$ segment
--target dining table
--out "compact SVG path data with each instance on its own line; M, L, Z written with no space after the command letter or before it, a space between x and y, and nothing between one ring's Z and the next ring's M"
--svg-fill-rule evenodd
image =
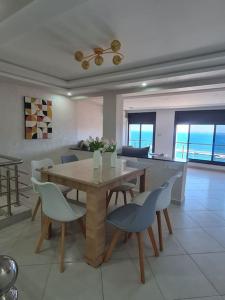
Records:
M148 182L148 177L149 167L144 165L130 165L128 161L121 158L117 158L115 167L111 167L110 164L106 164L103 162L99 168L94 168L93 159L88 159L62 164L54 165L52 168L41 171L43 181L47 182L47 181L66 186L76 189L80 191L86 192L86 229L85 252L85 259L88 264L94 267L97 267L102 264L106 245L106 228L107 206L107 193L112 189L119 186L123 183L139 177L139 192L145 192Z

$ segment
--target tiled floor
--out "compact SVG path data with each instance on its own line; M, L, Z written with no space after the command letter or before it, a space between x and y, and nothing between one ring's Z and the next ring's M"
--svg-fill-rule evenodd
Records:
M68 234L66 241L66 269L63 275L59 273L57 259L58 241L57 237L45 242L43 251L39 254L34 254L35 242L40 230L40 217L33 223L29 220L12 226L0 231L0 252L14 257L19 265L19 277L16 284L21 300L68 300L76 299L89 300L134 299L143 300L147 299L158 300L187 299L204 300L225 300L225 173L189 169L187 178L186 191L186 201L184 206L180 207L171 206L170 214L173 221L174 235L169 235L164 224L164 233L165 249L158 258L153 257L149 241L145 236L145 250L146 258L145 262L146 280L146 285L139 284L138 254L136 240L132 239L126 244L119 244L110 261L97 269L93 269L83 261L84 247L84 240L76 225L71 230L73 234ZM32 195L30 203L34 200Z

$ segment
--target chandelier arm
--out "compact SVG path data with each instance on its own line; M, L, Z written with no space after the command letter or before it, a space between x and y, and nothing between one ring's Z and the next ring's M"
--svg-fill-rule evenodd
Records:
M109 51L111 52L106 52L103 54L111 54L120 55L123 59L124 57L124 55L122 53L118 52Z
M92 55L92 57L90 57L87 61L89 62L94 59L97 55Z
M103 49L102 53L104 54L106 51L111 50L112 50L110 46L109 48Z
M84 57L83 58L82 60L84 60L95 56L97 54L93 53Z

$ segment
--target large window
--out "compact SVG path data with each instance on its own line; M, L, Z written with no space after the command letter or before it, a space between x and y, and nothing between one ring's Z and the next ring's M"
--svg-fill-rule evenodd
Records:
M225 120L225 111L224 110L220 111L203 111L178 112L178 116L175 117L176 127L175 145L174 150L174 155L176 160L185 161L187 160L192 161L210 163L216 164L225 163ZM218 122L224 123L221 126ZM195 124L197 123L203 123L201 124Z
M133 147L140 148L149 147L149 151L150 153L154 151L154 139L155 117L155 113L129 113L128 116L128 145Z

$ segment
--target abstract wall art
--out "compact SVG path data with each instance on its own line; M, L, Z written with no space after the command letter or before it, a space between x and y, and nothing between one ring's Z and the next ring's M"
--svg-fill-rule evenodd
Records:
M50 100L40 99L32 97L24 97L24 102L25 124L25 139L48 139L52 138L52 101Z

